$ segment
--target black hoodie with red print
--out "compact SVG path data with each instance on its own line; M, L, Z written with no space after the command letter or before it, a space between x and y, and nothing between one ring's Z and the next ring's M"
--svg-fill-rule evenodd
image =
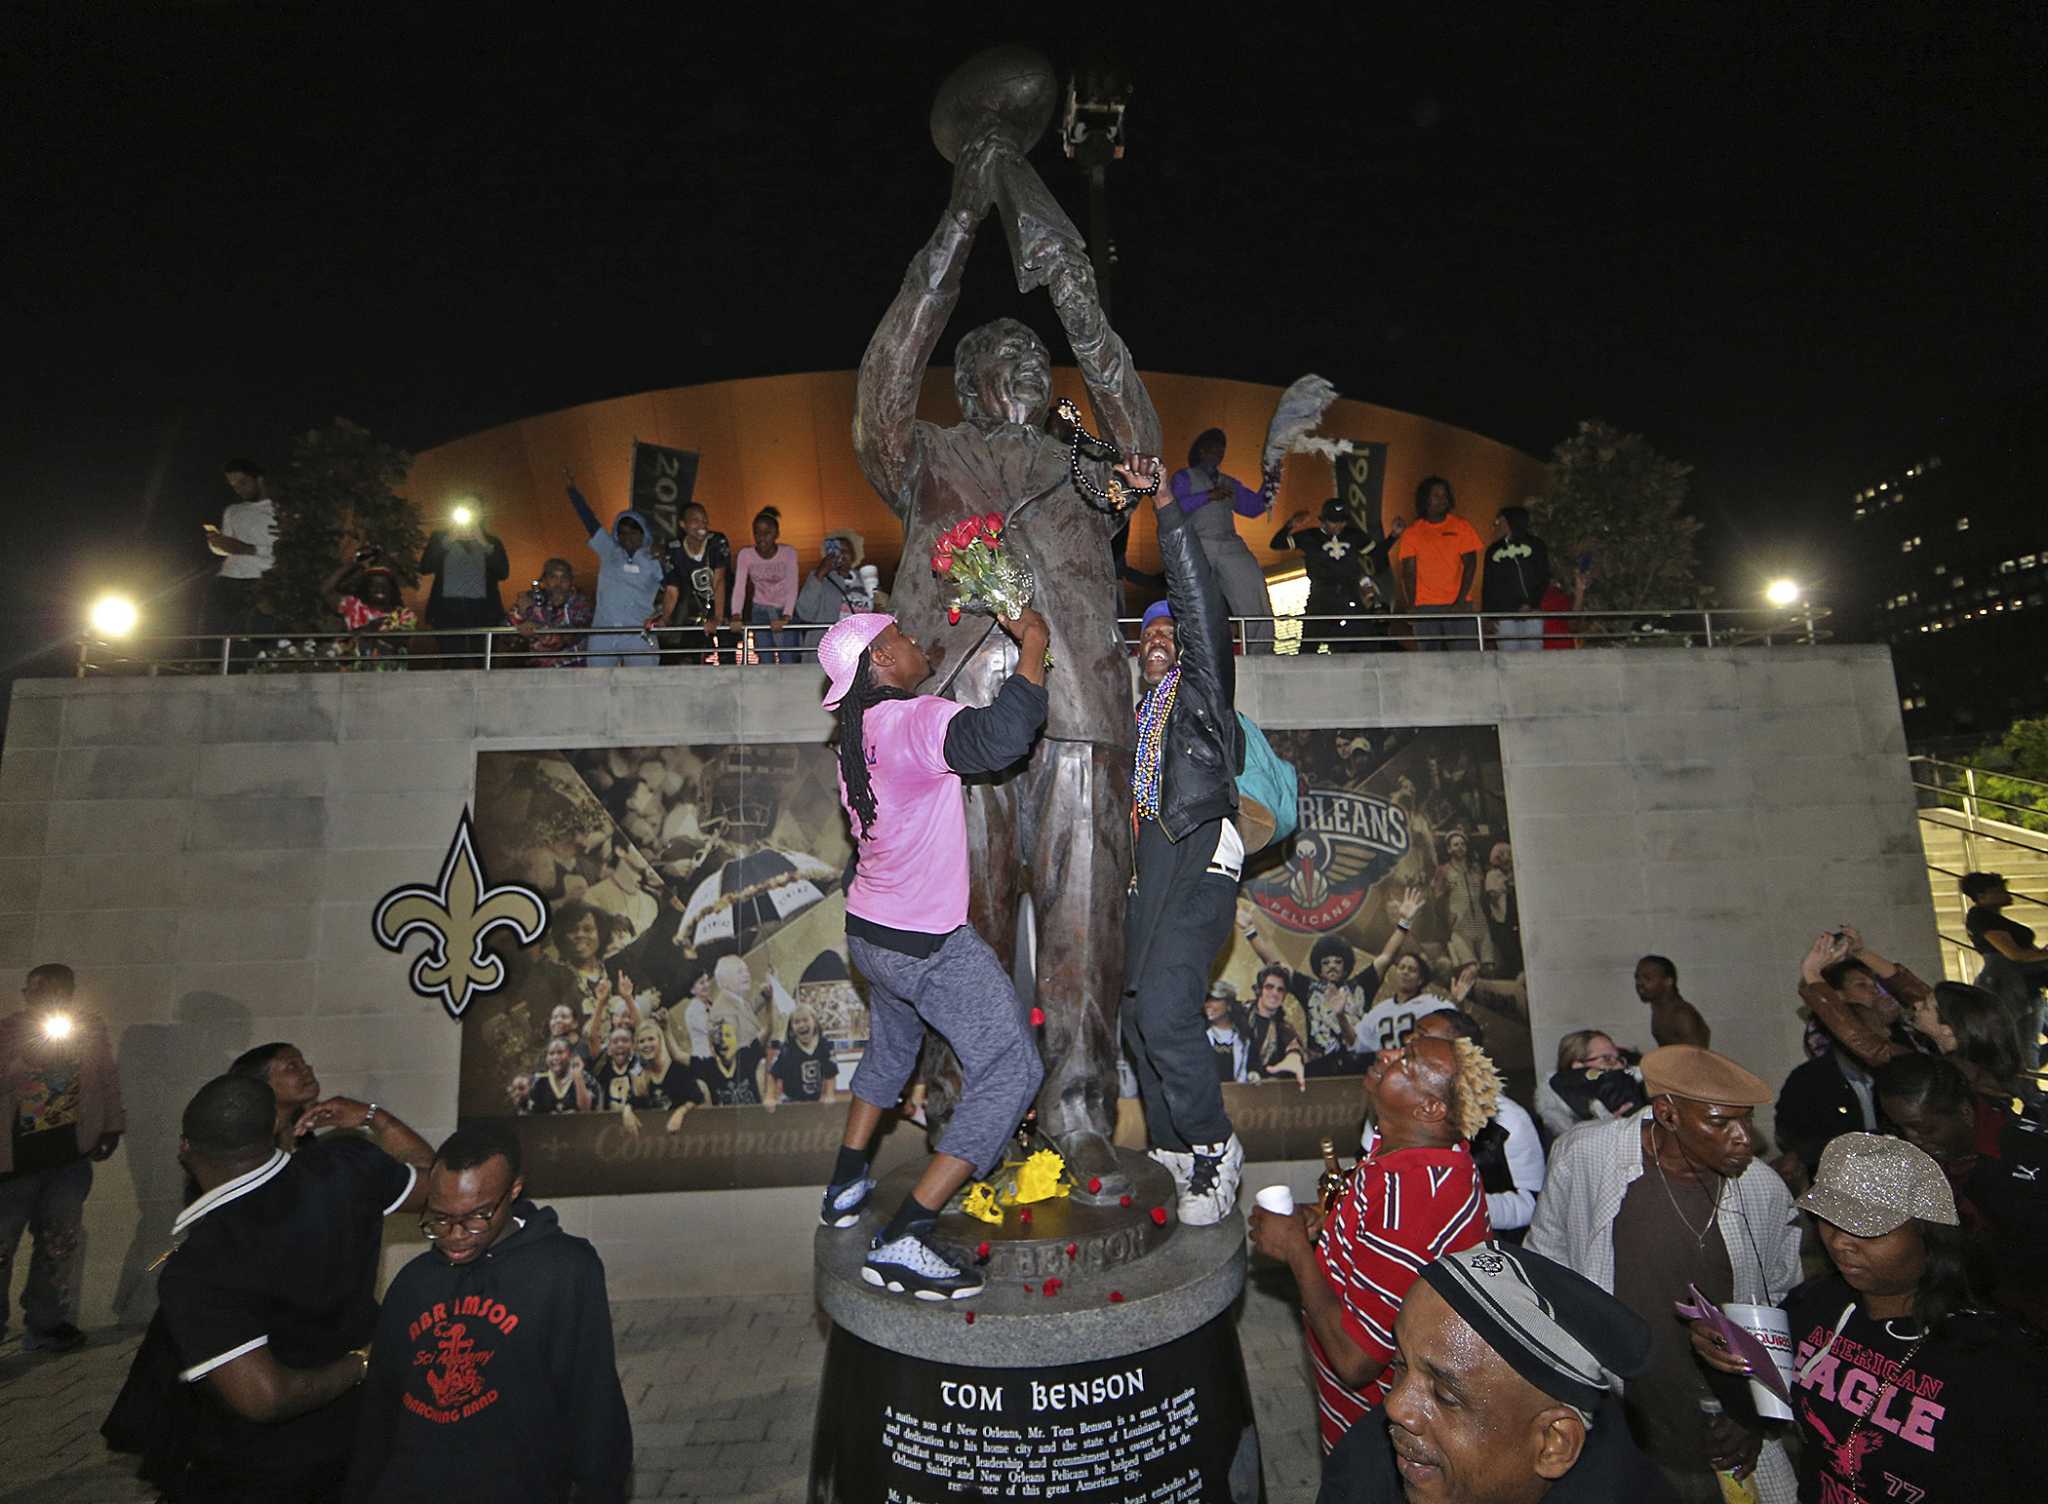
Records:
M551 1504L571 1498L605 1504L625 1500L633 1454L631 1427L617 1373L603 1265L589 1242L562 1232L555 1211L522 1200L514 1203L515 1226L480 1258L457 1266L430 1250L403 1268L386 1292L364 1388L361 1425L347 1498L377 1504L475 1504L517 1498L524 1504Z

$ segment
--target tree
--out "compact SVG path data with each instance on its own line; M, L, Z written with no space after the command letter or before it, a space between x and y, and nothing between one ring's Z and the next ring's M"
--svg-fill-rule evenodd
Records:
M1585 605L1588 610L1674 609L1704 604L1710 593L1700 582L1695 540L1701 524L1685 511L1690 467L1659 455L1641 435L1624 433L1600 420L1587 420L1552 452L1547 496L1536 503L1540 530L1550 542L1554 567L1568 578L1572 560L1590 553L1594 570Z
M329 427L308 431L292 443L287 466L276 487L278 538L273 569L264 577L269 608L287 631L334 631L338 625L321 600L320 585L345 556L345 546L381 548L384 563L407 587L417 583L416 565L425 539L417 508L398 492L410 471L411 455L376 439L368 430L339 417Z
M1981 816L2038 831L2048 831L2048 793L2039 785L2048 784L2048 717L2013 722L2001 740L1962 760L1977 771L1976 792L1982 799L2003 801L2003 805L1980 806Z

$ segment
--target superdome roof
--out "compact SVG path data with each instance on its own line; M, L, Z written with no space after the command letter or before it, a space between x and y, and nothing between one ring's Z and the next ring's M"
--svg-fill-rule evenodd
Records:
M752 515L764 505L780 509L783 541L796 547L808 571L828 530L850 526L865 534L868 557L888 578L900 556L901 527L858 470L851 441L857 372L846 370L715 382L608 399L520 420L420 452L406 489L432 522L459 498L475 498L511 555L513 589L533 577L551 554L568 558L586 581L592 572L583 532L565 497L561 472L569 466L595 510L606 520L627 505L632 448L636 439L695 451L701 456L694 494L737 548L749 542ZM1413 414L1341 398L1328 410L1321 434L1389 444L1382 513L1389 517L1410 511L1415 485L1428 473L1448 476L1457 491L1460 512L1484 530L1495 508L1542 492L1542 462L1490 438ZM1218 425L1232 436L1225 469L1256 485L1257 451L1282 388L1221 378L1146 372L1143 376L1163 418L1167 464L1179 468L1196 433ZM1290 457L1272 519L1239 519L1240 532L1264 565L1280 561L1267 545L1279 522L1296 509L1314 511L1336 490L1331 465L1318 455ZM946 426L959 420L950 367L932 367L926 373L919 415ZM1158 569L1152 522L1141 509L1133 524L1129 558L1139 569ZM1065 366L1055 370L1055 395L1086 399L1078 371Z

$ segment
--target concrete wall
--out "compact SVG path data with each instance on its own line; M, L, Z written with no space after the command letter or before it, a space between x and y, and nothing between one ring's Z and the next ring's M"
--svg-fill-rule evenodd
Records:
M69 961L112 1021L129 1105L130 1139L100 1175L88 1209L87 1321L146 1314L153 1292L139 1272L166 1244L181 1184L172 1156L177 1112L194 1087L249 1043L286 1037L302 1045L328 1089L387 1104L431 1139L453 1128L459 1036L440 1008L409 993L405 965L370 940L370 908L390 886L435 875L483 747L821 739L827 728L810 669L704 671L648 669L168 680L22 681L16 685L0 774L0 967L12 977L43 960ZM1853 920L1885 952L1932 976L1939 968L1891 666L1883 648L1382 655L1250 663L1240 674L1240 707L1269 728L1497 723L1501 730L1538 1060L1565 1030L1591 1025L1648 1044L1629 974L1642 951L1669 953L1726 1051L1775 1081L1799 1058L1792 984L1798 959L1818 929ZM815 1192L795 1189L590 1198L559 1203L566 1225L600 1243L619 1294L807 1290ZM417 1246L398 1238L386 1262Z

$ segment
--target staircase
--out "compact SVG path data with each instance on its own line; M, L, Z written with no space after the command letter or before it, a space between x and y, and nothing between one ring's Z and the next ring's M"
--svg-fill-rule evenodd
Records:
M1963 923L1967 904L1958 891L1957 881L1966 871L1987 870L2002 873L2015 900L2011 916L2048 938L2048 835L1996 818L2014 812L2014 807L1976 793L1974 770L1928 757L1911 758L1915 786L1920 798L1919 826L1928 873L1931 898L1942 943L1943 973L1949 980L1972 981L1980 964ZM2013 780L2048 796L2048 785Z

